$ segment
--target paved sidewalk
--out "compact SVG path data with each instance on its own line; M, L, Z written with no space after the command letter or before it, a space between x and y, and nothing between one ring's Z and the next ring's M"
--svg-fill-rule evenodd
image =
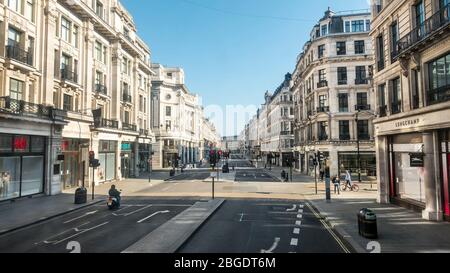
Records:
M263 168L258 168L264 170L273 176L279 179L279 180L284 181L284 179L282 179L281 174L282 170L286 170L284 171L290 176L290 169L287 167L284 168L280 167L276 167L272 166L270 170L269 167L265 169ZM292 182L300 183L305 182L313 182L314 178L296 171L293 168L292 173ZM291 179L289 176L289 180L291 180Z
M320 212L342 237L350 243L357 252L364 253L369 253L368 244L373 241L380 243L382 253L413 253L450 252L450 223L444 222L439 223L427 221L422 219L420 214L404 208L390 204L378 204L376 201L376 191L370 189L370 185L361 185L361 191L356 193L352 192L345 192L338 196L333 193L331 202L326 202L323 184L320 184L319 195L312 193L305 195L312 205L317 208ZM379 239L375 240L371 240L361 237L358 232L357 219L357 214L361 208L368 208L374 211L377 215ZM312 192L314 185L310 185L307 192Z
M61 194L53 196L36 196L32 198L26 198L18 200L14 202L6 202L0 203L0 235L20 228L24 227L80 209L104 201L112 183L105 183L95 187L95 199L92 201L92 192L91 188L87 188L88 192L88 204L74 205L74 193L76 189L72 189L66 190ZM163 182L162 178L169 174L163 173L152 173L153 178L151 183L148 182L146 174L139 179L130 179L118 182L114 182L118 189L122 189L122 194L125 198L129 194L145 190L155 186Z

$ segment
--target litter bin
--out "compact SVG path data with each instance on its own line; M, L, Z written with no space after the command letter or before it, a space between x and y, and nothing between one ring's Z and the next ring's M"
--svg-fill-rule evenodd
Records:
M78 188L75 192L75 204L83 204L87 203L87 189L85 188Z
M370 239L377 239L378 237L377 224L377 219L376 214L372 211L368 209L362 209L358 214L358 222L359 234L364 237Z
M170 170L170 174L169 172L170 176L171 177L175 176L175 170L171 169L173 170Z

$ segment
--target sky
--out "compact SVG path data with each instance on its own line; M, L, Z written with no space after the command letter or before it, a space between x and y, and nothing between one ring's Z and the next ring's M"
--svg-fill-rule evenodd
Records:
M122 4L129 10L137 26L138 34L149 46L152 52L152 61L167 66L181 67L185 70L186 84L190 92L198 94L205 109L205 115L213 121L222 136L237 135L243 130L245 125L264 101L264 93L268 91L272 92L283 82L285 74L294 70L297 58L313 27L329 7L334 11L344 11L370 8L367 0L185 0L121 0Z

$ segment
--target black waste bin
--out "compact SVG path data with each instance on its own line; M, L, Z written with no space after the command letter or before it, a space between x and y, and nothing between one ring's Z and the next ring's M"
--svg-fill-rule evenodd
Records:
M377 239L378 237L377 224L377 219L376 214L372 211L368 209L362 209L358 214L358 220L359 234L364 237L370 239Z
M170 176L171 177L175 176L175 170L171 169L173 170L170 170L170 174L169 172Z
M75 204L83 204L87 203L87 189L85 188L78 188L75 192Z

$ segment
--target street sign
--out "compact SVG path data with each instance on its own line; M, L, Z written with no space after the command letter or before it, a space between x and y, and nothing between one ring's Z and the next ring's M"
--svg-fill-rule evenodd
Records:
M424 167L424 154L422 153L411 153L410 156L410 166L413 167Z

